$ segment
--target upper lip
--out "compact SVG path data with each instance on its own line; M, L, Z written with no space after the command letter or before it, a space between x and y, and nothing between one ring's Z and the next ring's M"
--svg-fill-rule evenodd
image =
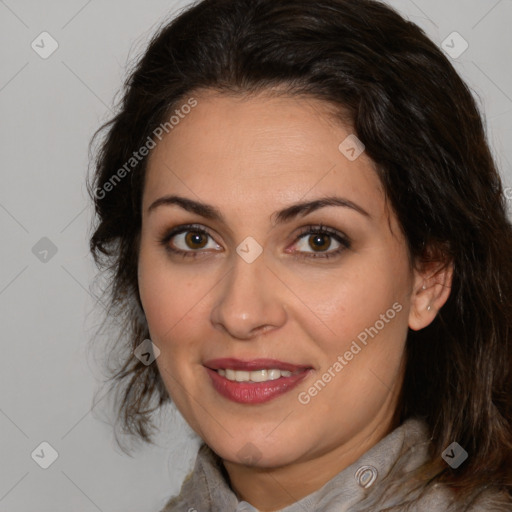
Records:
M204 366L214 370L223 369L228 369L242 371L252 371L264 369L276 369L293 372L309 369L312 367L311 366L305 365L298 365L273 359L267 359L263 358L248 360L241 360L233 358L220 358L218 359L214 359L203 362Z

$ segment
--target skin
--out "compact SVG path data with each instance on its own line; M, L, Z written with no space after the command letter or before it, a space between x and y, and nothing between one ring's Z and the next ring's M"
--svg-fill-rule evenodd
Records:
M320 100L261 94L243 98L198 90L198 105L156 146L149 158L142 204L143 212L139 260L140 294L153 342L162 351L156 362L170 396L190 426L222 458L235 494L261 510L272 511L288 505L315 491L358 458L397 426L392 421L403 376L404 347L408 328L420 329L429 324L448 297L451 280L450 268L411 265L404 238L394 213L390 210L372 161L365 153L350 162L337 147L353 130L333 120L332 111ZM253 405L235 403L217 394L202 363L221 356L241 359L270 358L314 368L297 388L266 403ZM373 325L397 302L402 308L356 356L307 404L299 403L298 394L306 391L347 351L360 332ZM362 208L368 216L348 207L328 206L275 226L272 214L295 203L334 195L345 198ZM223 221L211 220L172 204L147 210L155 200L171 194L212 205L222 213ZM199 224L211 235L187 242L184 234L174 236L166 245L198 253L196 258L173 255L159 241L169 229L186 224ZM301 235L300 228L322 224L347 236L351 246L329 259L316 256L344 247L332 237L323 236L321 250L309 244L318 234ZM265 250L253 263L247 263L235 250L250 235ZM255 454L252 464L242 464L240 450Z

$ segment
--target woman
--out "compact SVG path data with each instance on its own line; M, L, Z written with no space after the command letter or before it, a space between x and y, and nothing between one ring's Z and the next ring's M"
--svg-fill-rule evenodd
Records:
M205 0L188 9L157 33L128 81L119 114L109 123L90 186L98 219L90 244L98 266L109 271L110 315L119 317L124 328L118 342L126 352L112 380L119 394L119 414L126 431L151 441L151 414L170 398L203 441L194 470L164 511L239 511L512 510L512 228L507 218L503 190L472 95L444 55L420 29L380 2L369 0Z

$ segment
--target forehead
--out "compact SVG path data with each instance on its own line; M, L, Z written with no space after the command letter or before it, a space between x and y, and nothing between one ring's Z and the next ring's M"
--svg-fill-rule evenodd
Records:
M198 104L156 145L149 158L144 194L144 206L164 193L178 193L203 199L218 205L249 208L256 212L261 210L261 205L270 202L285 206L293 201L338 193L360 202L363 207L376 213L384 202L382 188L373 163L364 152L353 162L339 149L340 143L353 136L351 128L334 119L332 107L319 100L301 97L260 95L254 96L232 96L204 92L194 96Z

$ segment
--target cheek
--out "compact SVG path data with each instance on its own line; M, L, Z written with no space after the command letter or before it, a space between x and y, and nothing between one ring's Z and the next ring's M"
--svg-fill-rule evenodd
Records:
M387 258L375 258L368 262L361 258L354 258L333 272L302 273L300 276L289 274L286 278L298 299L296 311L299 320L315 339L322 339L331 350L340 351L361 333L377 324L377 329L391 336L404 332L404 325L407 325L407 314L401 314L396 310L406 311L407 292L409 288L408 271L406 264L396 260L394 267Z
M198 366L196 359L199 352L198 345L203 338L198 331L204 323L204 319L206 303L202 299L211 287L203 279L193 279L189 273L174 269L158 254L141 251L139 262L139 288L152 342L161 350L156 362L168 392L180 410L188 410L187 395L183 393L183 383L195 382Z
M141 250L138 275L140 296L153 341L165 349L185 319L197 313L197 307L201 299L201 291L207 286L194 279L186 272L173 271L169 262L159 255Z

